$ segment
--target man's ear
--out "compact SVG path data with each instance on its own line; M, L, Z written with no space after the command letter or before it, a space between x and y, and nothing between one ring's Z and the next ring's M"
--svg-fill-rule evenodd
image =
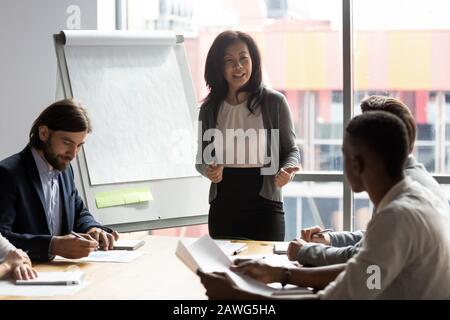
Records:
M43 125L38 127L39 137L41 141L46 142L48 139L50 134L49 132L49 128L45 125Z
M365 168L365 163L363 157L362 157L359 155L355 155L352 160L352 166L353 174L356 176L361 176Z

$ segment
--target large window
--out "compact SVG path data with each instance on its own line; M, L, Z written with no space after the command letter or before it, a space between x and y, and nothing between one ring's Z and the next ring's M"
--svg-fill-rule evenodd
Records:
M99 29L117 28L137 30L173 30L184 35L192 75L199 103L207 93L203 78L204 66L207 52L216 35L227 28L249 32L255 39L262 53L265 84L283 93L289 102L294 122L303 170L296 178L298 182L292 183L285 188L286 238L290 239L302 228L317 224L338 230L354 228L363 229L369 221L373 207L366 194L351 195L342 173L343 167L341 149L344 124L353 114L360 114L359 101L372 94L389 95L403 100L411 109L417 122L417 140L414 155L432 173L448 175L450 171L450 57L450 21L446 15L450 9L450 2L443 0L424 1L314 0L247 0L243 1L225 0L99 0ZM353 31L345 28L353 15ZM449 177L440 177L438 181L450 183ZM197 227L200 233L208 232L206 227ZM346 46L349 42L342 39L353 39L353 46ZM111 26L111 15L115 16L115 25ZM350 60L354 55L353 70Z
M413 153L417 160L423 164L429 172L437 174L449 174L448 157L450 138L448 97L450 93L450 64L448 58L450 51L450 22L446 14L450 9L450 2L437 0L426 2L413 0L407 1L391 1L385 0L377 1L359 0L353 2L354 56L355 113L359 111L358 101L365 96L375 93L398 98L409 106L417 122L417 134L415 148Z

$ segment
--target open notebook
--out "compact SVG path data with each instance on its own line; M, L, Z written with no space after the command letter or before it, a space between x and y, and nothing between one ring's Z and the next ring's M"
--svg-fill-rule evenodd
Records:
M273 251L276 254L286 254L288 249L289 243L291 242L278 242L274 244Z
M82 282L84 277L84 273L80 271L75 271L71 272L39 272L37 277L35 279L27 280L16 280L16 285L78 285Z
M120 239L114 242L114 250L135 250L141 247L145 244L145 240L132 240L124 239Z

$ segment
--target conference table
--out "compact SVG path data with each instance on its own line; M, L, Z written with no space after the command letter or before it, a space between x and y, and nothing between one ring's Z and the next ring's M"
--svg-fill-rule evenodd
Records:
M121 238L136 239L145 239L145 245L137 250L142 250L145 254L129 263L95 262L63 261L53 261L46 263L38 263L34 265L37 272L60 271L68 271L78 268L85 273L84 287L76 293L71 295L59 295L38 297L22 296L0 296L0 300L13 299L38 299L77 300L112 300L116 299L149 300L207 300L204 289L197 275L189 269L176 257L175 253L179 238L175 237L144 235L137 237L132 234L123 234ZM240 254L264 254L272 252L273 247L270 242L247 241L247 249Z

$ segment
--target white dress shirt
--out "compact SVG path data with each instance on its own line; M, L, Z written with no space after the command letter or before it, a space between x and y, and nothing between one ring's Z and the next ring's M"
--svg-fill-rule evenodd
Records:
M232 105L224 100L218 112L217 123L217 127L223 135L223 139L220 144L216 139L214 144L218 161L225 164L225 167L241 167L245 168L254 167L263 167L265 158L267 141L264 129L262 113L260 107L256 108L253 114L248 110L246 101L237 105ZM239 133L238 129L241 129L241 140L234 135ZM243 138L245 134L249 134L247 138ZM250 141L251 136L254 140Z
M60 171L55 169L49 169L48 165L35 149L32 147L32 154L38 170L41 182L43 194L45 200L44 207L49 228L50 234L57 236L61 234L62 216L62 207L59 183L58 178L60 174Z
M391 188L381 201L368 225L361 249L354 257L349 260L344 271L319 294L320 299L450 299L450 217L447 206L430 191L407 177ZM373 266L379 270L379 288L374 280L375 270Z
M17 249L9 242L9 241L0 234L0 262L2 262L9 251Z

